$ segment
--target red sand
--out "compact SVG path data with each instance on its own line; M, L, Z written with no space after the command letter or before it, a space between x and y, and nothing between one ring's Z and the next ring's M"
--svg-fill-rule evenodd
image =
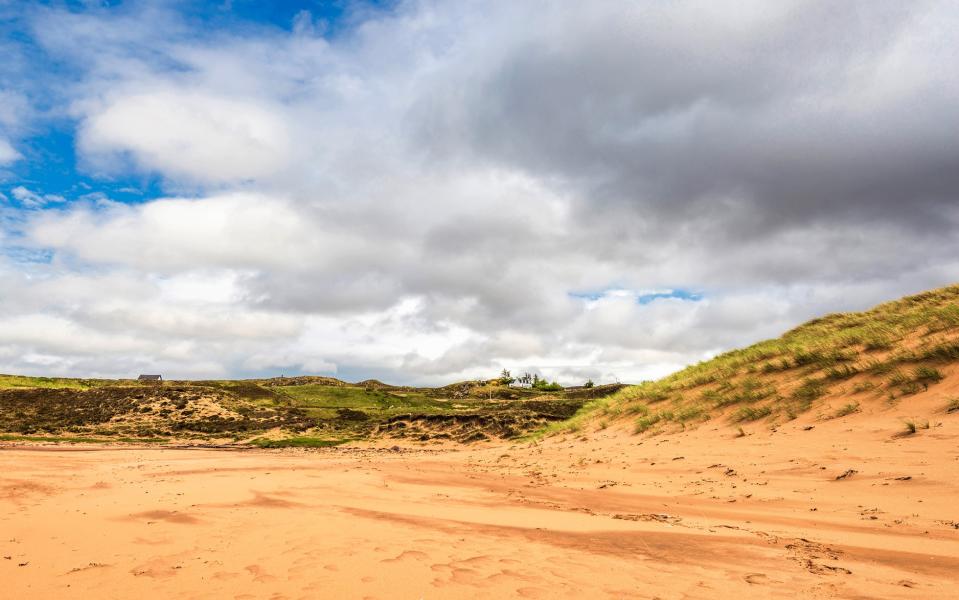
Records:
M726 597L955 598L959 562L959 416L943 415L913 437L893 437L902 428L894 408L823 422L807 431L808 420L790 423L773 432L757 424L741 439L728 427L713 423L678 435L643 438L615 430L527 445L431 450L334 449L321 451L240 451L71 446L49 447L7 446L0 450L0 577L5 598L585 598L721 598Z

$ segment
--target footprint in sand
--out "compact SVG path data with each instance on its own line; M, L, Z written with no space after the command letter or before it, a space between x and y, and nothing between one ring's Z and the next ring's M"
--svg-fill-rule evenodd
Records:
M467 565L474 566L481 565L490 562L491 558L487 555L479 555L457 561L457 564Z
M430 557L424 552L413 550L407 550L392 558L382 559L380 563L388 563L397 562L405 560L425 560Z
M257 582L263 583L272 581L276 579L276 577L266 573L263 568L256 564L252 565L249 565L243 568L253 576L253 580Z
M458 568L454 567L451 572L450 582L462 585L480 585L481 581L481 575L477 570L466 568Z
M523 587L515 590L517 595L524 598L545 598L549 597L549 593L546 589L531 587Z
M169 566L156 564L152 566L145 565L133 568L130 573L137 577L148 577L154 579L163 579L173 577L181 567L178 565Z
M507 583L511 582L518 583L522 582L527 583L532 583L542 578L539 578L527 575L508 569L504 569L487 576L485 580L492 584Z
M199 519L187 514L176 511L162 510L152 510L129 515L125 520L138 521L146 519L148 523L158 521L162 521L179 524L195 524L200 522Z

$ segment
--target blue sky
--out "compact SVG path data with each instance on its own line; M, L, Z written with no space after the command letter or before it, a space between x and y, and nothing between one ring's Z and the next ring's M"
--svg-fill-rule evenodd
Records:
M161 197L164 193L164 178L157 172L128 172L104 174L79 164L75 143L77 122L65 111L68 100L58 93L60 85L83 78L84 65L75 63L68 55L50 51L35 36L36 16L46 10L60 10L77 15L98 14L112 16L135 13L138 8L151 3L108 0L100 2L75 0L62 2L51 1L0 8L0 33L4 40L4 49L17 57L6 70L0 68L3 86L22 91L29 99L33 113L29 123L22 123L24 135L17 140L15 150L24 158L0 167L0 191L10 198L13 187L24 186L37 193L63 196L68 202L87 195L101 193L118 202L137 203ZM351 2L341 0L289 1L230 0L223 2L164 2L152 3L173 8L187 29L178 32L183 39L197 38L221 32L232 34L252 31L256 35L273 30L284 33L293 31L296 26L309 26L318 35L333 38L351 24L351 13L387 9L389 2Z
M696 302L703 300L703 294L683 289L645 290L632 290L610 287L602 290L585 292L571 292L570 297L596 302L608 296L622 294L633 297L638 304L644 305L658 300L669 299Z
M384 2L174 2L0 2L0 303L0 372L113 377L156 371L171 379L314 373L406 383L440 384L512 370L533 372L562 383L648 380L728 349L771 337L822 313L854 309L959 280L959 141L953 133L959 118L958 44L959 10L944 2L558 2L499 0L392 0Z

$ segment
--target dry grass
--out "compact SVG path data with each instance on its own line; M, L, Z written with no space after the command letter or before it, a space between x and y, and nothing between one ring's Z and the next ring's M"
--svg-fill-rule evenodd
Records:
M840 408L833 414L833 418L840 418L852 414L856 413L860 411L860 404L857 402L848 403Z

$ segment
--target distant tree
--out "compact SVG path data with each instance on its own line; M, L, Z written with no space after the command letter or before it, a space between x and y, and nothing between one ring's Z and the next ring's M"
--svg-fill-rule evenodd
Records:
M593 379L589 379L585 382L584 387L587 388L593 388L594 386L594 382L591 380Z
M535 376L534 375L535 380L532 387L541 391L559 391L563 390L563 387L555 381L549 382L545 379L541 379Z
M508 385L514 382L515 380L511 375L510 371L504 368L501 374L499 382L504 385Z

